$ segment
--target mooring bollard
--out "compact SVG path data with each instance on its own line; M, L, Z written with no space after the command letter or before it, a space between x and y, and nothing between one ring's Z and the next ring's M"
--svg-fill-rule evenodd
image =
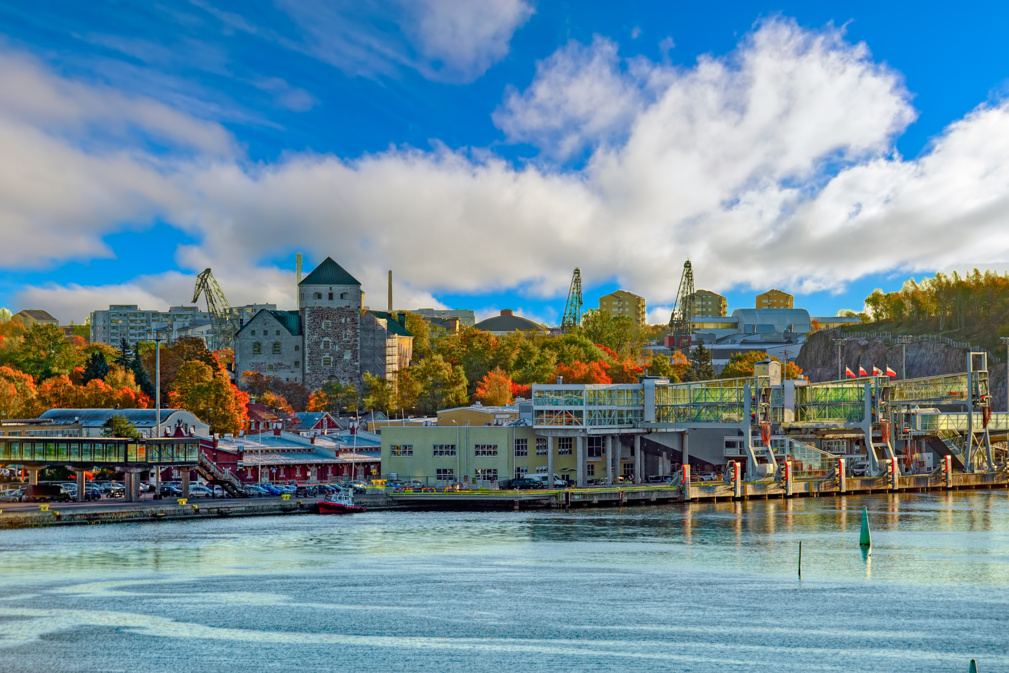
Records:
M793 496L793 485L792 462L793 461L787 460L784 463L784 481L786 498Z
M176 503L180 506L184 506L187 505L188 500L185 498L178 498Z
M839 493L845 493L846 487L845 483L846 477L846 462L843 457L838 459L837 471L839 482Z
M891 467L890 466L891 474L891 490L898 490L900 471L898 462L898 458L894 457L890 459Z
M952 466L951 461L952 457L951 455L947 455L943 457L943 468L945 475L945 486L948 490L952 488Z

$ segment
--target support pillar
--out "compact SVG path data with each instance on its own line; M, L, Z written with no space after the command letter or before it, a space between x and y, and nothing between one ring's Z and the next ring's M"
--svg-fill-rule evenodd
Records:
M611 485L614 481L613 468L613 436L607 435L605 439L606 471L607 480Z
M576 439L576 483L578 487L582 488L586 487L587 438L580 434Z
M682 434L681 450L682 458L682 465L689 465L689 441L688 443L689 431L684 430Z
M784 471L785 493L786 497L793 497L793 482L792 461L786 460L784 463Z
M691 479L690 468L689 464L684 464L681 468L682 479L681 490L683 499L689 501L691 498L691 493L690 489Z
M643 458L641 452L641 435L634 435L634 471L633 475L635 484L639 484L643 482Z
M182 498L189 498L190 476L190 470L188 467L182 468L181 483Z
M554 488L554 465L555 443L555 437L551 435L548 437L547 444L548 453L547 454L547 464L548 476L547 483L549 488Z
M77 502L86 502L86 475L84 470L76 470L77 490Z
M741 464L737 461L730 462L733 485L734 499L740 499L744 497L742 474Z
M846 461L844 457L840 457L837 462L837 470L839 481L839 492L842 494L846 492Z
M28 472L28 484L33 486L38 484L38 476L41 468L26 468Z
M135 502L133 486L133 474L129 472L124 472L124 502Z

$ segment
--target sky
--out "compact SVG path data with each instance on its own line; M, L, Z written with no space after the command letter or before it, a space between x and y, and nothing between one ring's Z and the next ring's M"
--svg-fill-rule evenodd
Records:
M686 257L692 260L697 286L726 294L730 309L753 306L753 295L773 286L788 291L814 316L855 309L875 287L889 291L938 271L1009 267L1009 60L1006 56L1009 4L909 2L636 2L504 0L325 0L0 2L0 307L47 309L66 324L118 302L155 310L191 302L196 274L210 266L230 302L295 306L294 257L304 254L306 272L329 255L363 283L366 304L385 309L386 271L393 269L396 308L472 308L483 318L506 308L547 324L560 322L573 269L580 267L587 309L618 287L645 296L651 323L667 323Z

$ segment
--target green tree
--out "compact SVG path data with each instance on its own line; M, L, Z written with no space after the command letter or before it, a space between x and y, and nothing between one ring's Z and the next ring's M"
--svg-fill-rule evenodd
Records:
M104 380L112 370L104 354L99 351L92 351L87 359L81 383L86 384L90 381L95 379Z
M586 312L583 317L581 327L582 333L594 343L602 345L624 356L634 356L638 355L646 340L632 318L628 316L615 316L597 309L593 309Z
M109 418L103 426L103 436L115 438L140 439L142 435L133 424L124 416L116 414Z
M366 372L363 376L364 392L363 403L366 411L381 411L391 417L396 409L398 402L396 389L393 382Z
M28 328L19 345L12 355L11 364L17 368L41 379L45 379L62 374L69 374L83 359L82 351L68 342L60 328L54 325L35 324Z
M667 377L672 382L680 381L674 369L670 357L660 353L655 355L647 368L647 373L651 376Z
M709 380L715 378L715 374L712 364L710 351L707 350L702 343L698 343L691 354L691 370L695 380Z
M138 343L133 351L133 356L129 362L128 368L133 372L136 383L142 392L153 400L156 395L155 387L150 378L141 360L140 351L140 344Z
M469 400L468 386L466 376L461 366L451 364L439 355L434 355L410 368L409 377L420 387L416 403L417 409L423 414L430 415L443 408L466 405Z
M405 320L405 328L413 337L412 345L413 351L413 360L418 361L427 357L432 354L432 349L431 338L432 334L431 325L419 314L407 312Z

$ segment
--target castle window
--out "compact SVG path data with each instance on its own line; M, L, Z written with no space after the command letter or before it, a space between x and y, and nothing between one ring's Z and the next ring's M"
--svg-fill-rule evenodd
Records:
M322 293L320 292L316 292L313 296L314 299L321 300L322 298Z
M294 364L295 367L299 367L300 365L300 361L296 360L295 359Z
M273 364L269 364L267 367L268 372L269 371L273 371L274 370L274 366Z
M331 340L328 338L324 338L321 343L321 348L324 350L330 350L331 346Z
M327 355L328 356L323 356L322 361L322 365L326 367L328 367L332 366L332 357Z
M274 342L273 345L273 349L272 347L273 354L281 354L281 343L279 342Z
M256 333L255 330L251 330L250 334L253 336L255 336Z
M254 342L253 345L253 354L261 354L261 343L259 342Z
M331 321L327 320L322 322L322 329L327 330L331 329Z
M349 297L348 293L345 292L340 294L340 299L349 299Z
M296 352L300 350L300 345L296 345L295 344L294 349Z
M333 300L334 295L333 292L329 292L328 294L328 298L329 300Z

